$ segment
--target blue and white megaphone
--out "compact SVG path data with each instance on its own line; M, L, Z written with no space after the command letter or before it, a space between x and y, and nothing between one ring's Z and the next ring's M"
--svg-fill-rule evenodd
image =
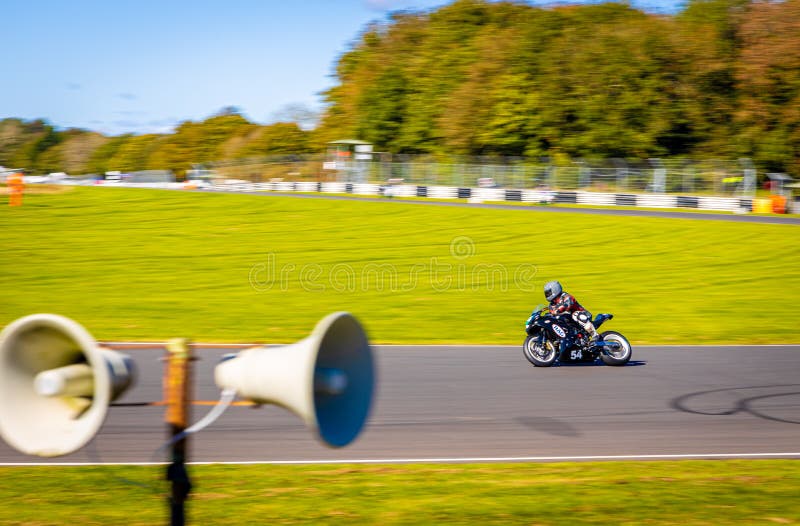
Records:
M318 323L310 336L294 344L282 346L261 346L243 350L220 363L215 370L215 381L220 388L234 390L242 397L257 403L279 405L301 417L326 445L340 447L347 445L360 433L369 415L375 384L375 369L373 355L365 332L358 320L348 313L338 312L326 317Z
M119 396L132 384L135 374L133 362L128 356L99 346L89 333L79 324L68 318L52 314L33 314L14 321L0 333L0 436L12 447L25 454L49 457L69 454L81 448L93 438L103 423L110 403Z

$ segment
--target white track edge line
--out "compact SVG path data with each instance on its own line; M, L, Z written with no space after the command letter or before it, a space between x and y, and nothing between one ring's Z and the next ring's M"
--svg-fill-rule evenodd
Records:
M600 460L659 460L682 459L740 459L763 458L800 458L800 452L786 452L782 453L709 453L622 455L558 456L491 457L447 457L384 459L339 459L250 461L208 461L188 462L189 465L272 465L339 464L399 464L422 463L480 463L557 461L562 462ZM164 466L167 462L112 462L102 463L80 462L48 462L12 463L0 463L0 467L49 466L70 466L74 467L93 466Z

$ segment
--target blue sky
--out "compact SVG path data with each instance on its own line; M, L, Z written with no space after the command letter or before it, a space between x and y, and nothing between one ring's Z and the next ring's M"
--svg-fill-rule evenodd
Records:
M302 105L317 111L321 106L320 92L333 85L331 74L337 60L370 21L384 20L388 12L400 9L430 9L449 3L439 0L11 0L0 1L3 45L0 54L0 118L15 117L26 119L43 118L60 127L80 127L114 135L124 133L169 132L179 121L203 119L226 106L238 106L251 121L266 123L275 121L291 105ZM680 1L632 0L635 7L663 13L675 12Z

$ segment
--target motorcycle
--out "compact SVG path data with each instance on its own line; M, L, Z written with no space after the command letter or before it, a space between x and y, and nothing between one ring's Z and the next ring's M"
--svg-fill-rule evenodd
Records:
M542 367L552 366L556 361L564 363L592 363L599 359L607 365L623 366L631 359L632 347L623 335L615 331L606 331L598 334L597 340L592 341L582 328L567 313L552 315L547 308L539 304L525 323L527 337L523 345L523 352L527 360L535 366ZM593 321L595 328L599 329L604 322L613 318L613 314L598 314Z

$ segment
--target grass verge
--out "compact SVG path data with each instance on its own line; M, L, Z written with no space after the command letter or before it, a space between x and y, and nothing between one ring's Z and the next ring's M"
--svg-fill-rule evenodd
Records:
M797 524L800 520L800 509L795 503L800 482L800 462L787 460L727 460L590 463L518 464L278 466L190 466L194 489L187 506L189 523L223 525L258 524L518 524L553 525L598 524L699 525ZM135 526L168 523L162 467L24 467L0 468L0 525L102 524Z
M633 343L798 343L796 320L780 311L800 302L800 230L796 226L577 214L531 214L516 210L405 206L396 202L343 201L115 188L76 188L68 192L27 196L23 208L0 207L0 326L30 312L56 312L76 319L100 340L148 340L184 336L201 341L293 341L305 336L320 318L331 311L349 310L362 319L375 343L521 343L525 317L542 298L541 289L545 281L558 278L590 311L615 313L608 327L625 333ZM765 324L762 316L776 310Z

